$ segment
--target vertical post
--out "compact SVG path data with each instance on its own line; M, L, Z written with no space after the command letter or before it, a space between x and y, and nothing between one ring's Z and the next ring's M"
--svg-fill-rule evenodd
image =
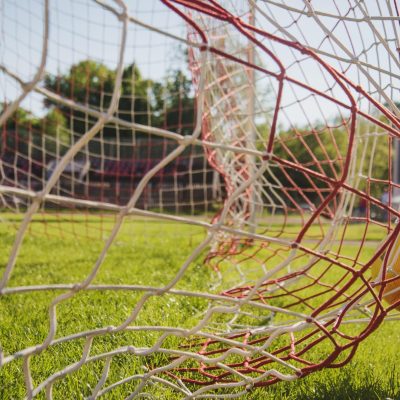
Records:
M391 171L393 183L400 186L400 139L394 136L392 147L392 158L391 160L392 164ZM392 194L392 199L393 207L398 210L400 209L400 188L395 187L392 191L391 196ZM391 111L395 114L397 118L400 118L400 102L389 102L388 106Z
M392 158L393 166L393 172L392 170L393 176L393 180L395 184L400 184L400 141L398 138L394 138L394 149ZM392 195L393 197L392 201L394 202L393 206L399 209L400 207L400 189L396 187L393 191Z
M248 124L247 147L254 150L257 138L256 134L254 118L255 112L255 71L253 68L249 68L248 73L248 78L249 82L248 89ZM249 208L249 229L251 233L255 233L256 229L256 213L257 209L256 205L257 197L257 186L255 182L250 186L251 194ZM249 6L249 24L253 26L255 25L255 0L248 0ZM248 49L248 63L254 66L255 60L254 43L249 40ZM256 165L256 155L248 155L249 165L249 173L250 177L255 173Z

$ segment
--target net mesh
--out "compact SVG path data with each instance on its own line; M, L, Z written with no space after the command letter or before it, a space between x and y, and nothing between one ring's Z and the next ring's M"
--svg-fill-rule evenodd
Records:
M255 387L301 377L325 367L339 367L350 361L360 343L386 319L396 319L400 301L398 293L399 173L397 162L399 127L398 94L395 83L399 77L398 4L394 1L210 1L169 0L140 2L108 1L34 1L23 4L2 0L0 64L1 99L0 194L2 237L0 304L4 312L0 341L0 369L7 392L19 379L21 396L32 398L44 392L49 398L80 393L92 399L108 394L130 398L140 395L169 396L172 391L185 398L235 397Z

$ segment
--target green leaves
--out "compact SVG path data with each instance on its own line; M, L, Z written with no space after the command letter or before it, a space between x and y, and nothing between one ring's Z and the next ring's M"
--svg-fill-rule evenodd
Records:
M143 78L138 66L134 62L124 69L121 92L117 113L118 117L126 121L168 129L183 134L192 133L194 121L194 99L191 80L180 70L171 71L163 81L157 81ZM90 60L86 60L73 65L67 74L55 76L47 75L45 79L45 87L50 90L64 97L86 106L104 111L109 106L114 89L116 73L103 64ZM55 108L62 112L65 117L69 121L75 134L81 136L94 122L93 118L84 113L59 104L50 99L45 99L46 108ZM107 126L105 130L106 136L113 138L116 134L116 128Z

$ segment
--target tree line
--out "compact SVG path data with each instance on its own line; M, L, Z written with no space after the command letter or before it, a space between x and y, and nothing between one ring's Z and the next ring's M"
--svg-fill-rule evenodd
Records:
M131 64L124 69L120 97L117 109L116 116L124 121L166 129L185 135L189 134L193 131L194 119L194 98L191 80L180 70L172 70L163 81L157 81L144 78L136 64ZM44 101L46 114L40 118L33 115L23 108L19 108L6 123L4 129L9 132L13 132L18 135L20 148L31 140L46 142L36 146L38 151L41 146L49 154L54 153L56 144L68 147L94 125L97 119L83 112L59 103L47 97ZM110 104L115 82L115 72L103 64L90 60L85 60L71 66L67 73L56 75L47 75L44 80L44 87L49 90L65 98L70 99L77 103L102 111L106 110ZM107 124L102 131L103 138L110 139L117 138L118 128L115 124ZM138 138L149 136L135 129L134 135ZM32 132L45 134L45 139L37 135L32 140ZM2 103L0 108L4 108L8 104ZM13 138L9 137L11 149ZM36 150L34 156L41 158Z
M195 96L191 79L181 70L173 70L162 80L153 80L144 77L137 65L133 63L124 69L121 91L116 116L122 120L169 130L184 135L191 134L194 126L195 110ZM44 104L46 112L43 117L37 117L22 108L18 109L2 129L14 134L6 135L7 147L19 146L18 151L23 153L29 141L35 142L30 156L42 160L66 149L96 122L96 118L46 97ZM342 174L344 159L348 150L348 126L344 120L338 120L329 127L316 125L314 129L299 128L283 129L277 134L274 152L278 157L291 161L333 178ZM48 74L44 80L44 88L76 102L101 111L106 110L110 104L115 82L115 72L103 64L92 60L85 60L71 66L67 73L55 75ZM368 121L361 121L358 126L359 134L355 168L363 175L368 176L371 160L373 164L374 179L385 179L388 175L389 144L387 136L378 134L383 128L374 128L376 135L368 135L372 127ZM309 191L311 197L314 186L328 190L326 183L295 170L274 169L274 175L282 186L292 187L297 186ZM118 127L110 122L103 129L103 138L112 140L118 136ZM149 139L148 134L135 130L134 134L137 139ZM371 187L372 195L381 192L383 188ZM258 126L259 130L268 135L268 126ZM361 184L361 189L366 189L367 183L365 179ZM0 108L5 108L7 104L1 103ZM366 151L359 150L365 145Z

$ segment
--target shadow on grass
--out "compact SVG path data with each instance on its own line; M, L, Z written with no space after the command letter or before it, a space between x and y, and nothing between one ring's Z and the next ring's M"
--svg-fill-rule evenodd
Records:
M367 369L362 370L363 365L350 365L332 374L332 370L317 372L297 381L291 382L284 382L268 388L260 388L256 389L243 398L254 400L258 399L269 400L348 400L400 400L400 372L393 364L391 369L385 377L376 375L372 367Z

